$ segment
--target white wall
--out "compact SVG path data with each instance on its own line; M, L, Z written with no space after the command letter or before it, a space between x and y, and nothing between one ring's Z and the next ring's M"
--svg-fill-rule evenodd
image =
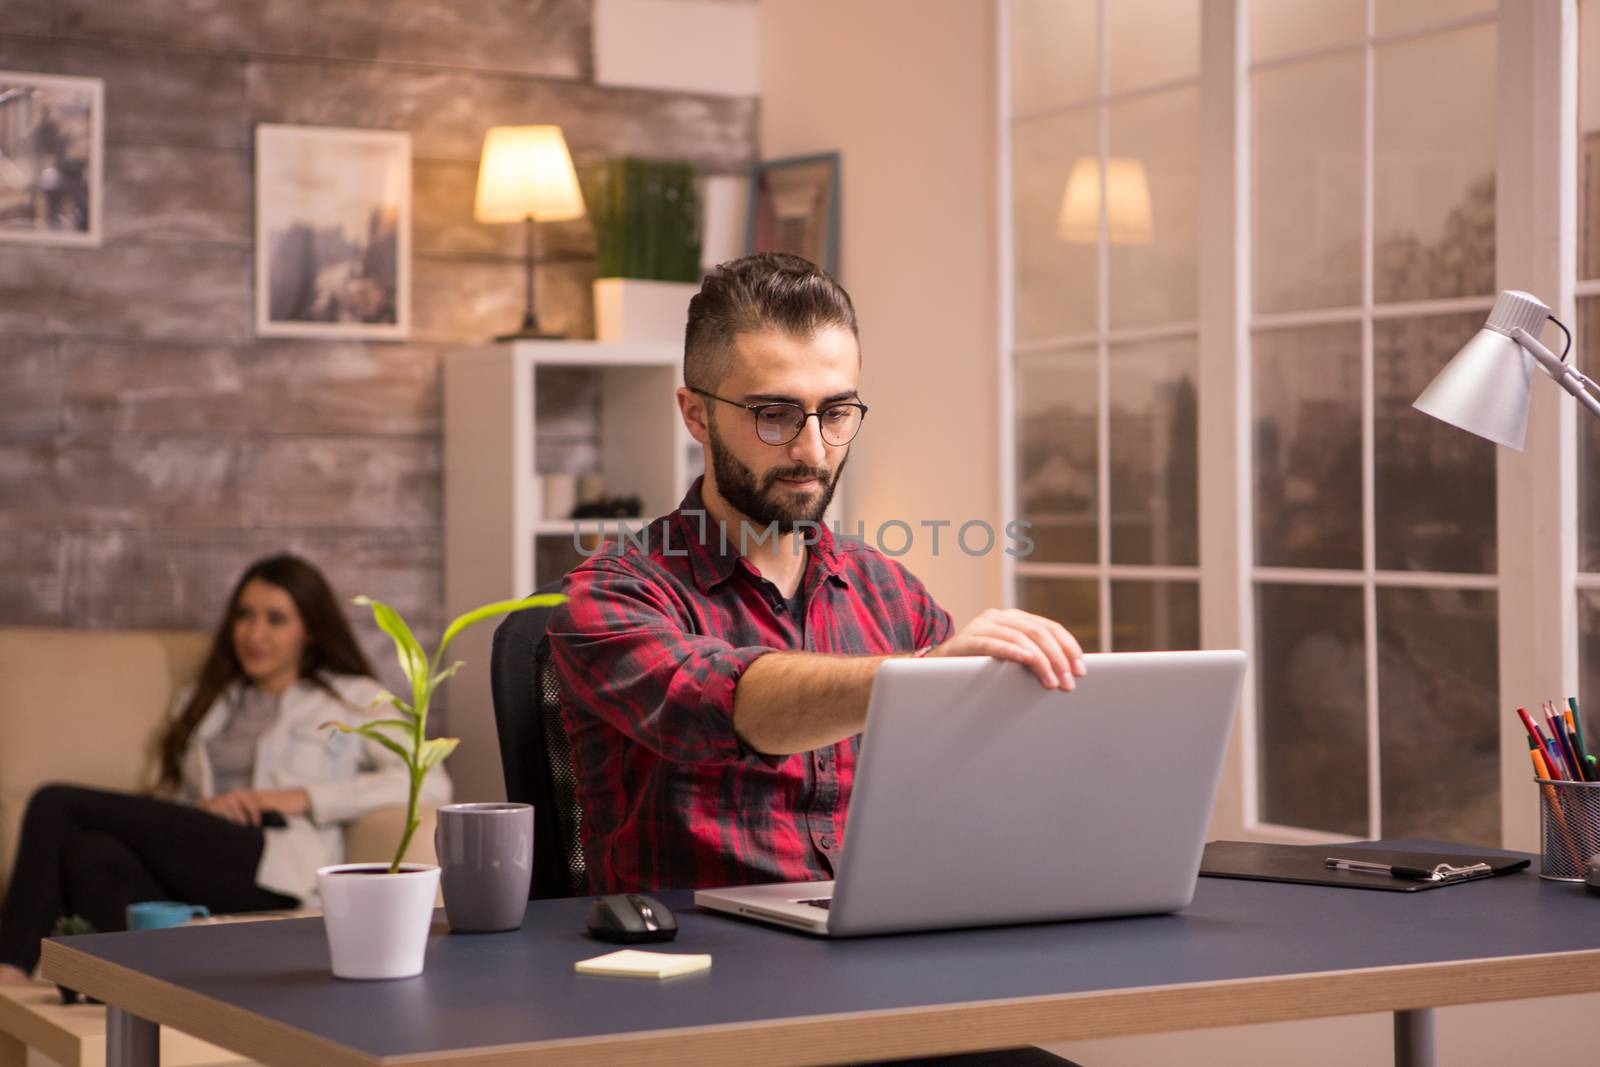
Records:
M931 3L920 0L761 0L760 13L761 145L764 160L836 149L842 153L841 281L851 294L861 323L863 399L872 409L854 451L842 492L848 530L861 519L870 537L888 519L910 522L918 536L903 560L960 623L1001 599L1000 556L968 557L953 545L954 530L966 519L983 519L1000 531L997 444L997 111L993 4L987 0ZM951 519L933 555L932 532L919 522Z

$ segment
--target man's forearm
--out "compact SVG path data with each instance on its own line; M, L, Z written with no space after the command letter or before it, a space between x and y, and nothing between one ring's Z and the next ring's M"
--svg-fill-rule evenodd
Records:
M865 724L872 683L878 667L889 656L848 656L807 653L774 652L758 659L742 674L735 691L733 718L735 730L749 747L770 755L785 755L825 747L861 732Z

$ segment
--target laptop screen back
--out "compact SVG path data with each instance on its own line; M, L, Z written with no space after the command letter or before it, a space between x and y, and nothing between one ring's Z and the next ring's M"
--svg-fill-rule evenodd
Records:
M876 675L827 930L834 935L1172 911L1192 900L1206 831L1245 669L1244 653L1225 651L1088 655L1086 675L1072 692L1045 690L1029 670L986 658L886 661Z

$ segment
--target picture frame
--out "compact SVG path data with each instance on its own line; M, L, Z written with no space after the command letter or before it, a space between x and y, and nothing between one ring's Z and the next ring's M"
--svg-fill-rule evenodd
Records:
M746 252L783 251L804 257L838 277L841 155L837 151L759 162L752 168L746 239Z
M103 232L104 80L95 78L0 70L0 156L11 165L0 169L0 241L84 247L100 246Z
M349 128L260 124L255 127L255 333L263 337L309 337L402 340L410 334L412 172L409 133Z

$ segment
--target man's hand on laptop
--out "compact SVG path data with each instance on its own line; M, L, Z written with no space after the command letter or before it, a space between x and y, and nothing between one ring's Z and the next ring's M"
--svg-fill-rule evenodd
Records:
M1071 690L1075 687L1075 678L1085 675L1083 652L1076 638L1065 628L1052 620L1017 609L988 609L969 622L943 643L930 651L929 656L986 656L1020 663L1028 667L1046 688Z

